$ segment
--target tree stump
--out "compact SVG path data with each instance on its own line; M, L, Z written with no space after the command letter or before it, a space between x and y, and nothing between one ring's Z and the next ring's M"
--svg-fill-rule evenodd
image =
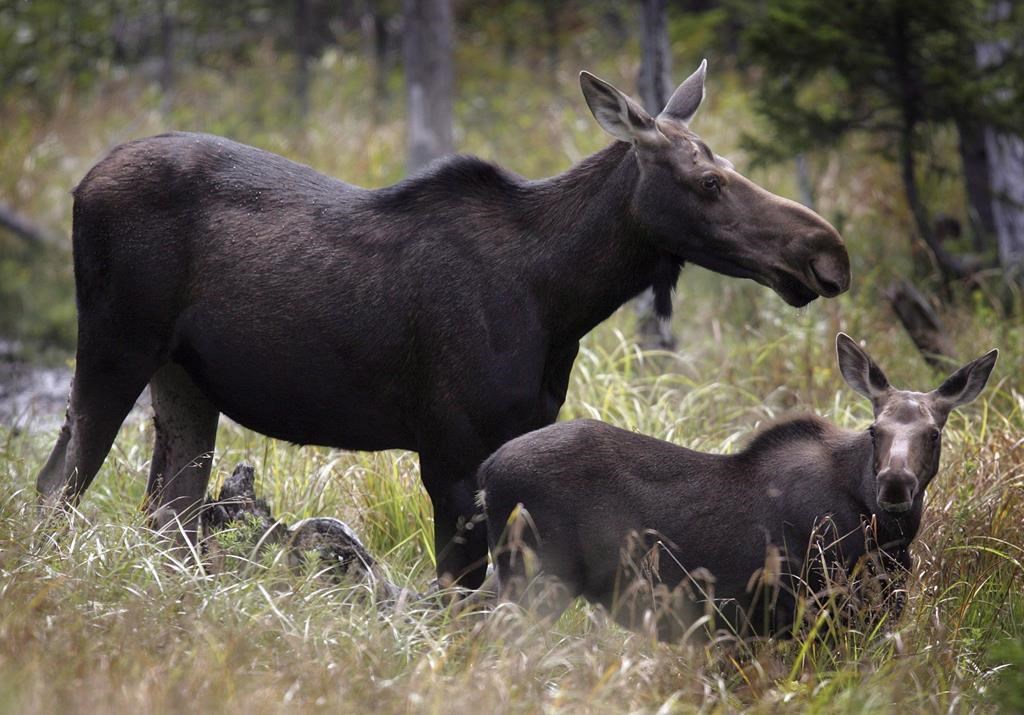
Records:
M275 519L267 501L256 496L254 467L241 462L224 483L218 495L207 499L202 514L204 541L212 547L211 537L228 529L238 529L254 542L255 553L270 545L283 544L288 565L294 570L299 570L311 555L318 559L322 575L337 583L367 582L380 601L397 600L402 591L387 578L382 569L351 528L337 518L317 517L301 520L290 528L281 519Z

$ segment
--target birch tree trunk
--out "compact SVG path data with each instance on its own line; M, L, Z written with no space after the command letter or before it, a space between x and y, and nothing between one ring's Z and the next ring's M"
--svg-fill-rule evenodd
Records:
M452 123L454 23L450 0L405 0L403 46L407 95L407 119L408 170L411 174L432 161L453 151Z
M984 139L989 171L989 184L992 201L992 217L1000 264L1007 276L1019 282L1024 280L1024 139L1021 135L985 127ZM984 68L1001 64L1012 49L1008 40L979 43L976 47L976 57L979 67ZM997 0L990 7L990 19L994 24L1010 19L1012 8L1010 0Z
M1007 275L1018 281L1024 280L1024 141L1019 135L1000 132L988 127L986 131L986 144L989 161L990 181L993 198L992 210L1000 263Z

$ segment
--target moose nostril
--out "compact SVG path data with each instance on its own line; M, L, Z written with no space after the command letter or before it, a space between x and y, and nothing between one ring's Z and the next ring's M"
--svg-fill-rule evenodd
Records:
M843 287L840 281L829 275L827 270L823 270L821 265L818 261L812 260L810 264L810 269L821 290L822 294L826 297L833 297L839 294L843 291Z
M915 497L918 490L918 481L916 476L907 469L888 469L878 473L878 484L880 501L888 503L903 503L912 501Z

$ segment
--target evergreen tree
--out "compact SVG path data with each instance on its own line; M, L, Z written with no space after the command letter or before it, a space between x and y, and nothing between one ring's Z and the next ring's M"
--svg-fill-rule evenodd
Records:
M906 198L919 234L929 247L945 279L963 276L971 265L949 252L934 235L928 209L918 185L917 166L927 132L940 124L984 124L999 130L1018 132L1024 124L1022 108L1021 10L992 23L987 3L976 0L851 0L841 3L823 3L818 0L773 0L744 4L750 19L744 38L745 58L766 70L757 90L758 108L775 129L770 140L747 139L762 158L790 157L801 151L834 144L850 131L869 132L880 140L888 156L897 161ZM980 66L976 60L975 45L986 37L1017 33L1006 45L1008 49L999 65Z

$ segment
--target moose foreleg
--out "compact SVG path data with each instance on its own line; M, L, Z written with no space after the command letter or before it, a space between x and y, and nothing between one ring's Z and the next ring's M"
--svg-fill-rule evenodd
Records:
M476 463L468 467L464 466L457 472L444 469L445 461L421 454L421 468L424 482L433 505L435 528L435 550L439 583L443 587L456 584L467 589L478 589L485 580L487 562L487 532L483 514L476 502ZM458 474L464 475L461 479L451 480Z
M154 450L146 498L146 508L154 528L181 530L194 544L198 526L199 509L203 503L210 474L219 413L180 366L174 363L163 366L153 377L150 384L154 412L155 434Z

